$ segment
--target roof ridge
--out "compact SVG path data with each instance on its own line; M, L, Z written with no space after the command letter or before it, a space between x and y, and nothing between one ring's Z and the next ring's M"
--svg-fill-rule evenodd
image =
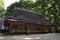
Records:
M18 9L17 7L13 9L16 10L16 9L25 11L32 12L32 13L42 15L41 13L36 12L29 10L19 8Z

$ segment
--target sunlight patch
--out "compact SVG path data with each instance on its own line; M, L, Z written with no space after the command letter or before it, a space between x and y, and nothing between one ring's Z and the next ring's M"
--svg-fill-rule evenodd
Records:
M4 39L4 37L0 37L0 39Z

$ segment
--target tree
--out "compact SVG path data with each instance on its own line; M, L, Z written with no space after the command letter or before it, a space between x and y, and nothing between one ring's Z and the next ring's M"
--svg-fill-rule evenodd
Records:
M5 8L3 0L0 0L0 17L2 17L5 11Z

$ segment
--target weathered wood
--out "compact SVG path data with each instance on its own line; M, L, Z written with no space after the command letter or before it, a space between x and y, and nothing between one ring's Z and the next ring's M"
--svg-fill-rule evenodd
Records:
M10 21L9 32L10 34L12 32L12 28L10 27L12 27L12 23Z
M51 27L48 25L43 25L31 23L22 22L18 21L9 21L5 23L8 23L4 25L9 27L9 32L12 33L19 33L23 32L24 34L24 32L27 33L40 33L47 32L51 32L52 31L52 27Z

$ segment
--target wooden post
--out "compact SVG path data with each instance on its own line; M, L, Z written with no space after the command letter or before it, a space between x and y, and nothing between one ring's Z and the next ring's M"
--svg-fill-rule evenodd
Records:
M10 22L10 26L9 33L12 33L12 22Z
M23 32L25 32L25 23L23 23Z

